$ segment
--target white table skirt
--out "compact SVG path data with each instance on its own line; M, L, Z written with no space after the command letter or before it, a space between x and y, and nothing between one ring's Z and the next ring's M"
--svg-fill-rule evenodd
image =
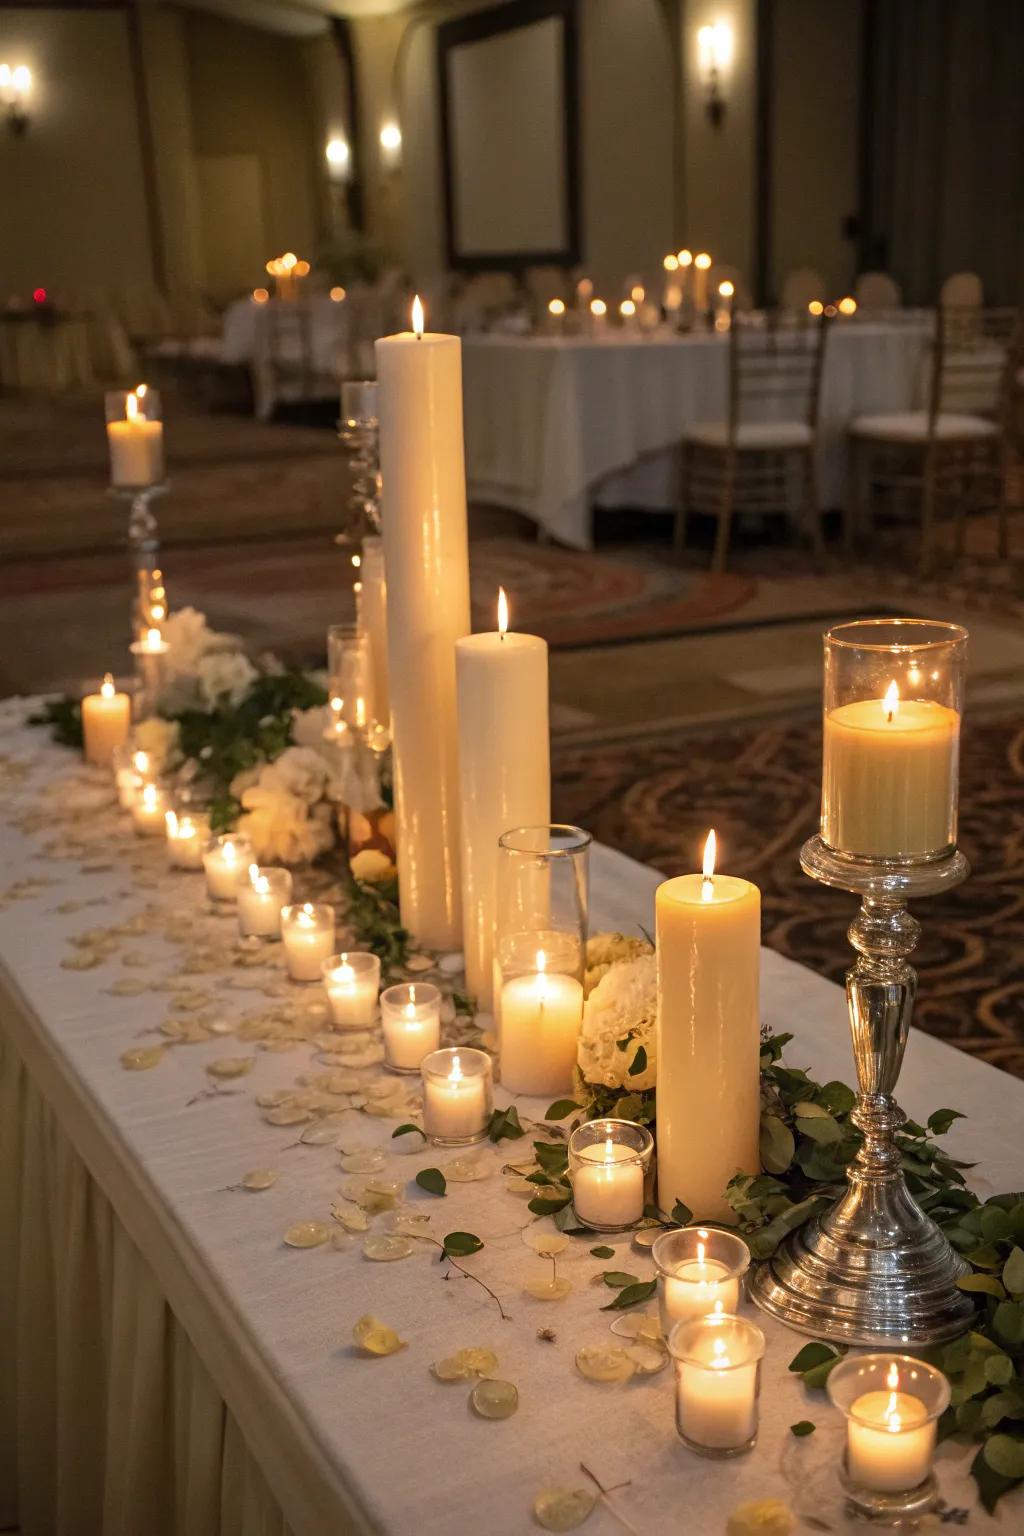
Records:
M482 1290L457 1278L448 1284L430 1254L383 1266L365 1262L358 1249L289 1251L280 1236L294 1220L324 1215L341 1176L327 1148L284 1149L295 1134L264 1125L253 1104L254 1093L292 1084L312 1052L260 1053L240 1092L188 1105L210 1059L251 1049L225 1039L175 1050L152 1072L123 1072L118 1055L163 1018L166 995L113 996L106 990L121 971L116 959L82 973L59 968L67 939L84 928L125 918L145 900L201 909L200 876L162 873L143 894L123 894L130 839L110 833L112 870L93 873L36 858L40 837L6 824L0 836L5 881L45 875L56 883L27 899L0 904L0 1033L3 1037L2 1215L0 1312L17 1343L17 1382L0 1375L0 1423L18 1470L17 1508L25 1536L271 1536L335 1536L486 1529L493 1536L524 1536L531 1498L547 1482L578 1484L581 1457L611 1483L633 1479L624 1509L645 1536L677 1532L681 1507L711 1536L739 1500L773 1494L832 1518L842 1426L820 1398L808 1400L786 1367L800 1339L768 1320L761 1438L755 1454L724 1466L689 1456L674 1436L669 1374L609 1389L583 1381L571 1363L580 1344L610 1341L587 1244L574 1243L559 1263L576 1288L557 1308L524 1298L520 1287L539 1267L519 1236L526 1212L502 1189L497 1170L513 1148L486 1150L496 1174L428 1204L436 1231L477 1231L486 1244L471 1266L504 1296L512 1322L502 1322ZM959 1155L978 1161L977 1188L1018 1188L1024 1159L1024 1085L929 1038L913 1036L900 1098L914 1116L944 1104L967 1112L948 1140ZM843 993L789 960L763 952L764 1021L798 1035L787 1055L825 1078L851 1075ZM462 1390L432 1380L428 1363L469 1343L491 1346L522 1397L518 1416L499 1426L472 1417ZM594 928L649 926L657 873L598 846L592 872ZM33 760L31 779L5 794L4 815L28 805L41 785L58 783L72 758L31 734L9 729L4 747ZM360 1359L349 1346L353 1321L370 1310L397 1328L410 1347L389 1361ZM393 1153L390 1122L359 1117L359 1139L390 1152L388 1174L405 1178L447 1156L444 1152ZM940 1455L942 1490L953 1502L974 1503L965 1475L969 1452L948 1446ZM279 1184L256 1197L226 1191L249 1167L279 1167ZM161 973L174 953L156 936L134 940ZM650 1263L617 1239L619 1265L645 1275ZM0 1506L15 1507L11 1459L0 1465ZM820 1426L810 1442L794 1442L788 1424L812 1416ZM1003 1503L996 1526L1019 1527L1021 1496ZM590 1536L611 1536L619 1527L601 1510L587 1523ZM60 914L67 899L102 899L102 906ZM555 1344L537 1340L542 1326L556 1330Z
M614 334L601 339L544 337L473 336L465 339L463 352L467 478L471 497L517 509L566 545L590 548L593 504L675 511L678 505L678 473L674 453L688 425L726 417L727 339L719 335L654 335L644 338ZM820 487L823 506L846 504L846 429L853 415L906 410L916 402L930 322L922 319L893 324L866 322L834 323L828 337L820 414Z

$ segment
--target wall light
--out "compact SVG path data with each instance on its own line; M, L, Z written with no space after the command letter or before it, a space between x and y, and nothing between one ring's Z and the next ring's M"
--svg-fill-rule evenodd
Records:
M402 134L399 125L392 119L382 124L379 134L382 160L385 166L394 169L400 164L402 145Z
M23 64L13 67L3 62L0 66L0 106L6 109L7 124L10 132L18 136L24 135L29 122L27 103L32 87L32 73L28 66Z
M331 180L340 182L347 180L350 171L351 159L350 147L346 139L339 137L334 137L329 140L325 147L325 155Z
M718 21L713 24L700 27L697 33L698 74L706 92L706 114L712 127L719 128L724 120L726 104L721 92L722 78L731 64L733 55L733 35L731 26L726 21Z

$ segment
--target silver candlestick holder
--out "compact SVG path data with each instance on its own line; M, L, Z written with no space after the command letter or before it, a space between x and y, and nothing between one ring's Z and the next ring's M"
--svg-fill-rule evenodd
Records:
M860 895L862 906L848 933L858 958L845 978L859 1094L851 1117L864 1141L847 1173L847 1189L829 1210L789 1236L771 1259L757 1268L751 1284L752 1296L762 1309L801 1332L860 1345L933 1345L965 1332L975 1312L971 1299L957 1288L957 1279L969 1269L911 1195L905 1180L896 1135L906 1118L893 1097L903 1061L917 984L916 973L907 959L917 944L921 927L907 909L907 900L938 894L961 883L970 871L966 858L955 848L937 858L890 860L856 857L835 851L816 835L801 849L800 866L813 880Z
M150 586L158 569L159 549L158 525L152 502L167 493L169 486L166 482L140 487L111 487L109 494L118 499L129 503L128 534L128 547L134 577L132 592L131 618L133 634L138 638L143 618L140 596L144 588Z

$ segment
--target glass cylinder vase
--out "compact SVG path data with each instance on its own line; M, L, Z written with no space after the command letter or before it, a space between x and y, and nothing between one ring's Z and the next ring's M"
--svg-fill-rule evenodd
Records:
M913 619L868 619L836 626L824 636L824 734L821 835L827 847L844 856L905 864L944 858L955 846L957 833L958 763L968 633L958 625Z
M583 988L588 930L590 835L575 826L553 825L508 831L498 841L495 996L499 1032L501 1082L508 1092L552 1097L571 1091L583 1010Z

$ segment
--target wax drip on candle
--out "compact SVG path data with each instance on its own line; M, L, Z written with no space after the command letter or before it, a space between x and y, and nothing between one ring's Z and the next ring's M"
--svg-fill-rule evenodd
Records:
M887 724L892 722L899 709L899 692L897 684L894 679L887 689L883 703L883 707L886 713Z
M498 630L501 641L503 642L508 629L509 611L507 596L503 586L499 586L497 605L497 614Z
M706 840L703 857L703 875L701 889L701 899L705 902L713 901L714 889L713 880L716 858L717 841L715 831L711 829Z
M418 340L422 339L424 332L424 308L421 300L418 294L414 298L412 306L412 324L413 330Z
M101 696L108 699L115 697L115 688L112 675L108 672L104 676L100 689Z

